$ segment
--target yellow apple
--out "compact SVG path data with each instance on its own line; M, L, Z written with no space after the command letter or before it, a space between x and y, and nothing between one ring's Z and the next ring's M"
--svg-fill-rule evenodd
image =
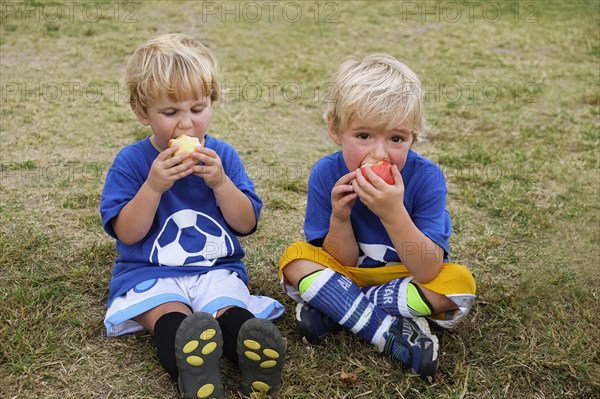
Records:
M198 146L202 146L198 138L186 135L182 135L174 139L169 140L168 146L171 147L174 145L178 145L178 149L173 156L176 156L180 154L188 154L193 153Z

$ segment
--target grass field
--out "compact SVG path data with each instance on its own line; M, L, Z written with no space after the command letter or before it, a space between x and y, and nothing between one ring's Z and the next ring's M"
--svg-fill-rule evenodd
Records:
M258 233L244 239L252 291L278 298L289 310L277 323L287 338L289 355L281 398L557 398L600 398L599 146L600 130L600 1L513 1L447 2L367 1L185 2L1 2L0 38L0 300L0 398L176 398L176 389L156 359L149 334L143 334L107 339L102 322L114 256L114 243L101 229L98 205L105 174L120 148L148 134L129 111L120 87L126 59L139 44L154 34L181 31L200 37L216 54L222 66L223 100L217 107L210 132L236 146L265 203ZM432 128L426 140L414 149L440 164L449 182L449 208L454 222L451 258L472 268L478 283L478 301L469 319L455 331L440 334L441 358L439 378L430 385L380 356L374 349L347 333L335 335L318 347L305 346L296 338L292 311L294 303L279 290L276 261L289 242L301 240L308 173L314 161L336 149L327 137L322 120L325 83L343 56L387 52L407 62L420 76L427 90L427 112ZM234 398L239 376L229 364L225 364L225 380L229 395ZM341 378L343 372L357 375L354 382Z

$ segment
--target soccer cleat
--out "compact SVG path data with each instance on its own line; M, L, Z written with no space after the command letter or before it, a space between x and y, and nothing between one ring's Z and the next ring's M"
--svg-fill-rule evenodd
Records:
M317 345L325 338L327 334L341 331L343 327L313 307L306 303L298 303L296 307L296 324L302 341L307 344Z
M429 377L434 380L438 365L438 350L439 346L437 337L431 333L429 326L424 318L419 318L411 319L398 317L395 323L391 326L382 353L400 361L406 366L415 371L421 378L426 379Z
M183 321L178 329L175 341L176 361L179 374L178 379L178 387L183 398L206 399L224 399L224 390L221 378L220 363L223 347L222 334L218 323L214 317L207 313L199 312L189 316Z
M267 396L275 395L279 392L282 383L281 377L286 355L286 344L276 326L271 322L265 319L253 318L243 324L238 335L237 348L241 377L240 392L244 395L253 399L263 398Z

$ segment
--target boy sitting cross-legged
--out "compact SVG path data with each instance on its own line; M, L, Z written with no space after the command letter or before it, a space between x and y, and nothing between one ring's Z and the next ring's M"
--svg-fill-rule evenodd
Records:
M340 151L322 158L313 167L309 180L308 199L304 226L307 243L293 243L280 259L280 276L284 290L297 301L296 318L302 339L315 344L329 332L343 327L373 345L383 354L398 360L424 378L435 377L438 366L438 339L431 333L427 319L445 328L452 328L467 315L475 300L475 281L466 267L448 262L448 243L451 232L451 222L446 207L447 188L441 168L410 149L425 125L423 92L418 76L404 64L388 55L378 54L361 59L350 59L342 63L333 78L325 117L330 138L340 147ZM367 165L375 165L383 161L390 162L393 184L388 184Z

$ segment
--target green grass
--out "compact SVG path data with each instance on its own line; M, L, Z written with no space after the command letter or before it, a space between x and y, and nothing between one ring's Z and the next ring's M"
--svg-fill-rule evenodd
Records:
M176 398L176 388L157 362L149 334L144 333L113 339L106 338L102 321L115 254L113 241L102 231L97 207L106 171L120 148L148 134L130 111L120 88L126 58L145 39L160 32L183 31L199 37L215 51L223 70L224 100L217 106L210 131L237 147L265 203L259 231L244 239L252 291L277 298L289 308L277 324L287 338L289 358L285 370L282 398L600 398L600 268L599 194L600 82L600 2L592 1L400 2L280 2L271 11L266 3L155 1L129 4L104 1L76 5L70 19L66 2L1 3L0 48L0 300L0 398ZM456 330L440 334L441 360L439 377L434 384L425 384L346 332L330 337L321 347L307 347L296 338L292 312L294 303L282 293L277 280L277 258L291 241L301 240L309 169L317 159L335 150L322 121L326 80L345 56L385 51L405 61L418 73L426 87L430 134L415 149L440 164L449 180L449 209L453 218L452 259L471 267L478 284L478 301L469 319ZM229 397L237 397L238 373L226 362L225 379ZM341 378L342 372L357 374L354 384ZM263 4L259 18L251 4ZM295 22L296 3L303 15ZM58 4L63 16L53 14Z

